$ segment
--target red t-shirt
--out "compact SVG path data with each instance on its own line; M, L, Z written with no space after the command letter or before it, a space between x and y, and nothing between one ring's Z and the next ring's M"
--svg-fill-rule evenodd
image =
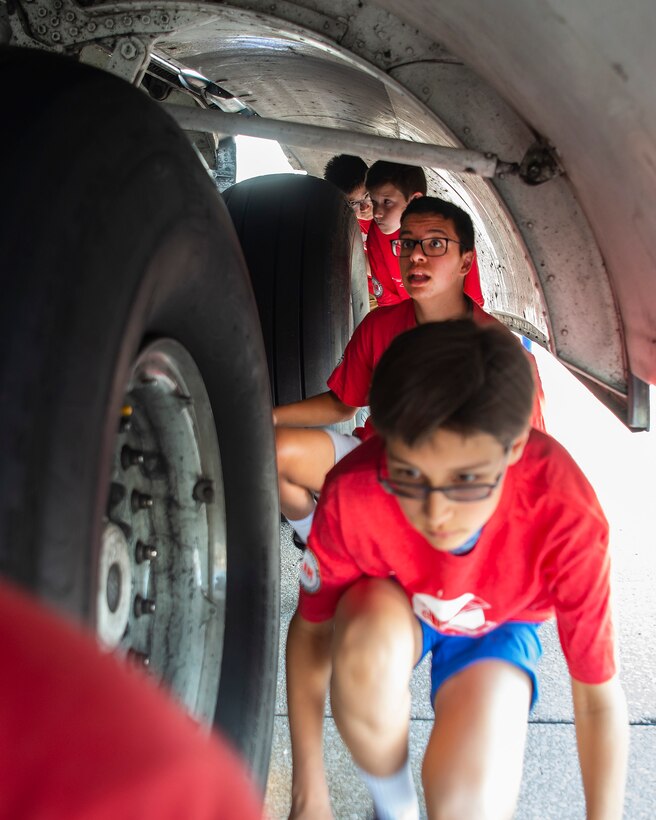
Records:
M387 306L411 299L403 284L400 272L399 261L392 253L390 241L399 237L400 229L390 234L383 234L377 224L372 221L369 230L367 241L367 253L372 275L373 294L379 306Z
M2 655L0 688L0 819L37 818L44 820L136 820L143 818L170 820L257 820L262 817L261 802L238 757L219 736L208 736L144 674L101 652L92 639L4 583L0 583L0 644Z
M377 309L367 314L355 330L345 349L342 359L327 381L328 388L343 402L352 407L363 407L368 405L368 399L374 368L395 337L403 332L413 328L417 325L413 300L408 300L399 304ZM536 384L536 397L530 424L537 429L545 431L545 426L542 411L544 396L534 357L526 350L530 359ZM491 323L498 323L496 319L488 314L475 303L471 303L473 321L480 325ZM373 429L368 418L363 431L357 432L362 438L373 434Z
M357 220L359 225L362 236L363 244L366 251L367 248L367 239L370 228L372 221L371 219L367 220L358 218Z
M373 220L370 225L366 246L372 277L370 292L375 296L379 306L385 306L399 303L410 298L402 282L398 258L393 255L391 247L391 240L398 238L400 233L400 229L390 234L383 234ZM484 300L481 289L477 254L475 250L472 265L464 281L464 293L480 306L484 306Z
M384 445L380 437L371 438L337 464L325 480L301 569L300 616L315 623L332 617L341 594L360 577L395 578L404 590L417 616L441 633L476 636L508 621L542 622L555 614L562 647L572 676L583 683L596 684L610 680L616 669L609 591L608 525L592 488L568 453L553 438L533 430L521 459L507 471L499 504L471 552L460 556L436 551L407 521L395 497L386 493L377 481L377 468L384 456Z

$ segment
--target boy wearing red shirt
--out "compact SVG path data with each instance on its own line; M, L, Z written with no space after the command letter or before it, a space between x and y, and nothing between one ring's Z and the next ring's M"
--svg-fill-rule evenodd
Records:
M340 189L345 196L358 221L366 251L367 237L372 219L372 202L365 186L365 180L367 172L367 166L364 160L358 156L342 154L333 157L329 160L324 169L324 178Z
M293 758L292 818L330 818L330 802L323 766L321 737L325 693L330 683L332 711L338 728L372 796L378 820L418 819L419 809L408 762L409 683L413 668L428 651L432 654L431 697L436 719L423 762L422 778L429 817L512 817L519 790L529 708L537 700L536 664L541 652L538 624L554 615L571 677L577 736L588 818L621 818L628 743L626 703L617 679L609 596L608 526L594 492L567 452L550 437L529 427L534 388L530 365L519 344L505 328L461 320L423 325L397 337L380 360L371 387L370 402L378 433L342 461L327 477L301 569L301 593L287 643L287 683Z
M402 214L411 201L426 194L427 186L425 175L422 168L386 161L378 161L369 168L366 178L366 186L373 204L373 222L370 227L367 245L367 254L370 271L370 290L380 307L399 303L410 298L402 279L398 261L391 249L391 241L398 239ZM480 285L480 279L475 249L472 263L464 282L464 293L482 307L484 303Z
M426 179L423 169L419 167L380 160L374 163L367 172L365 184L373 205L373 221L369 230L367 245L367 255L371 276L369 281L370 289L379 307L396 304L409 298L401 278L398 260L392 253L390 240L397 238L404 210L413 199L426 195L427 189Z
M327 392L296 403L276 408L274 412L281 508L296 533L295 542L302 546L307 540L315 505L314 494L320 491L326 474L338 460L360 443L360 438L336 433L331 430L309 428L332 424L353 418L357 408L368 405L368 394L374 368L379 358L398 334L424 323L471 316L477 322L497 322L464 294L463 283L471 268L474 252L474 229L470 217L459 207L438 198L422 197L413 199L403 214L399 239L394 240L399 256L397 260L409 298L400 304L378 309L368 314L356 329L339 364L329 379ZM544 429L538 406L534 425ZM367 423L363 435L369 431Z

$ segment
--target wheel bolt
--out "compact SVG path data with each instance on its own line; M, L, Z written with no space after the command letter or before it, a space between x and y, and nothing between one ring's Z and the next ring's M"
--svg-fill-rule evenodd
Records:
M156 610L156 604L154 600L145 598L139 595L137 595L134 602L134 612L137 617L139 617L143 615L154 614Z
M126 403L121 409L119 428L119 432L123 433L130 431L132 424L132 419L134 410L132 406Z
M133 512L135 512L153 507L153 499L150 495L134 490L131 497L131 504Z
M150 658L147 654L139 652L133 649L130 649L127 654L128 658L142 666L147 667L150 665Z
M158 557L158 550L154 547L144 543L142 541L138 541L135 550L135 555L137 563L141 563L153 560Z
M121 464L124 470L127 470L130 466L144 465L144 453L134 449L125 444L121 451Z
M214 490L213 483L210 479L202 478L197 481L197 482L193 489L193 499L202 503L212 503L214 500Z

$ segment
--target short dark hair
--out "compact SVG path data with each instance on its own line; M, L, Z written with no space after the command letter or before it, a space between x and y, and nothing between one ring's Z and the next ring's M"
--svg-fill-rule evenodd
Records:
M324 169L324 178L338 187L343 193L348 195L356 188L364 184L367 171L367 166L364 160L357 156L341 154L333 157L329 160Z
M373 163L367 172L365 184L368 190L388 183L399 189L406 199L418 192L425 196L427 190L427 184L425 174L421 167L380 160Z
M460 244L461 253L474 250L475 242L474 229L471 217L463 209L452 203L436 197L425 196L411 200L401 216L401 225L406 217L415 214L429 214L441 216L452 221Z
M526 429L531 414L535 387L531 367L526 354L519 341L501 323L478 325L468 319L423 324L399 335L382 356L374 372L369 398L373 424L384 438L398 437L408 446L414 446L442 428L468 435L483 432L491 435L507 448Z

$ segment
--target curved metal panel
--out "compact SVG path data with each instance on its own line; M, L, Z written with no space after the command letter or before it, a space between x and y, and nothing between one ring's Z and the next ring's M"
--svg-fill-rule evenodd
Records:
M656 6L649 0L507 0L502 4L488 0L407 0L400 4L380 0L407 20L422 19L422 30L440 38L503 95L536 128L556 145L578 198L591 225L609 271L621 310L632 372L644 380L656 384L656 301L654 293L656 202L656 58L652 37L656 28ZM577 259L565 260L576 274Z
M268 3L238 3L223 9L219 24L184 33L184 42L168 41L167 49L250 104L263 116L365 131L423 141L491 150L506 159L519 160L534 140L534 134L498 94L444 48L375 6L342 2L321 13L321 4L276 4L274 17ZM540 187L528 187L516 179L496 181L494 185L474 178L429 172L430 191L460 202L473 213L477 229L484 292L490 308L532 326L534 338L549 338L552 350L565 361L622 394L627 391L619 320L608 278L589 226L566 180L554 180ZM331 151L321 154L294 149L294 156L309 173L320 174Z

